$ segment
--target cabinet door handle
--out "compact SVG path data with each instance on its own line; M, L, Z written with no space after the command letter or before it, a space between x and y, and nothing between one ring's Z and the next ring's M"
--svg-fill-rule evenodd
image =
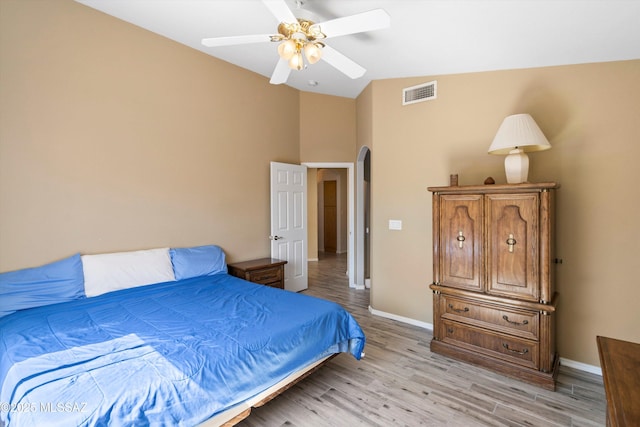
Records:
M507 315L503 315L502 318L507 322L514 325L519 326L527 325L529 323L528 320L524 320L521 322L513 321L509 320L509 319Z
M464 307L464 309L453 308L455 307L451 304L448 304L449 307L452 311L460 313L467 312L469 311L469 309L468 307Z
M506 239L506 243L508 246L509 251L511 254L514 250L514 245L518 242L514 239L514 235L513 234L509 234L509 236L507 240Z
M503 343L502 345L507 351L521 355L527 354L529 350L526 348L520 351L520 350L511 349L507 343Z
M466 240L466 239L463 234L463 231L459 231L457 236L456 239L458 242L458 244L459 248L463 248L464 241Z

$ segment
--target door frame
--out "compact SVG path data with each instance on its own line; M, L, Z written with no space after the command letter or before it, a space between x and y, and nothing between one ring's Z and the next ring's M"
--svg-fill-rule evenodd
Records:
M356 289L364 289L364 284L357 284L355 281L355 244L354 225L355 221L354 182L354 164L350 162L303 162L300 164L310 168L323 169L321 168L332 169L347 169L347 185L348 193L347 210L348 224L347 228L348 238L348 246L347 250L348 254L348 274L349 286Z

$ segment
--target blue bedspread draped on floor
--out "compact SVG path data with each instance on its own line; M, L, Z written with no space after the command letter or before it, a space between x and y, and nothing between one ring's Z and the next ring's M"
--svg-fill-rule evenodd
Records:
M135 425L194 425L255 395L298 369L331 353L347 351L359 359L365 343L364 333L351 315L335 303L304 295L253 284L225 274L128 289L86 299L20 311L0 319L0 417L8 426Z

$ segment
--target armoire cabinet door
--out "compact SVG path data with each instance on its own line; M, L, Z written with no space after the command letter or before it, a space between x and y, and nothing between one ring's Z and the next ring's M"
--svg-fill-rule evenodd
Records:
M481 195L442 195L440 203L440 246L442 253L440 268L442 285L462 289L478 291L482 291L482 262L483 252L482 237L483 229L482 214L483 204Z
M539 284L539 198L537 193L528 194L486 194L487 234L488 238L487 255L487 293L533 301L538 301L540 296Z

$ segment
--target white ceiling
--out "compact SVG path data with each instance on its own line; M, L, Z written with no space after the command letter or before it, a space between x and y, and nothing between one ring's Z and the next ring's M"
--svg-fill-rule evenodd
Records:
M425 76L634 59L640 59L640 0L304 0L302 8L319 22L379 8L383 9L391 16L391 28L376 31L327 39L328 44L368 70L362 78L350 79L323 61L299 71L292 71L286 84L299 90L354 98L373 80L407 77ZM231 47L206 48L200 43L203 38L240 35L277 33L277 20L260 0L76 0L81 3L218 58L270 78L278 59L276 43L267 42ZM297 17L295 0L286 0ZM319 82L315 87L309 85L310 80Z

